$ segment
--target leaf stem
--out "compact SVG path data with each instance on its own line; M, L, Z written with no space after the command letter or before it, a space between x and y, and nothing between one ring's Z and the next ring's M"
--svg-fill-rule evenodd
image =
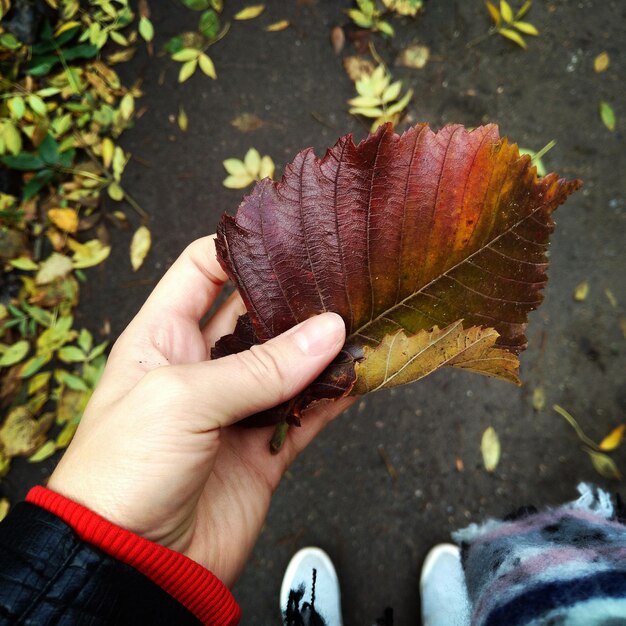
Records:
M557 142L554 139L549 142L534 155L532 160L535 162L542 158L545 154L555 146Z
M277 424L276 426L270 442L270 450L272 454L277 454L281 449L283 445L287 435L290 425L285 421L284 421Z
M496 27L491 27L487 33L480 36L472 40L466 44L466 48L470 48L484 41L499 31Z

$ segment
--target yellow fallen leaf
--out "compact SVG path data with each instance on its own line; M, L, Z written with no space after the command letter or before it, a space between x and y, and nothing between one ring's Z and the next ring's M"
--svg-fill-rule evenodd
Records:
M188 117L184 109L181 104L179 109L178 120L178 124L180 129L184 132L186 132L188 127Z
M52 424L53 414L48 414L40 420L35 420L28 409L24 406L18 406L11 411L0 428L0 443L6 456L11 457L21 455L29 455L45 441L45 434Z
M583 449L588 453L591 459L594 469L603 477L615 480L621 480L622 476L620 471L613 459L607 455L601 452L598 452L590 448L584 447Z
M545 392L542 386L534 388L532 400L533 408L537 411L541 411L545 406Z
M252 176L256 177L259 173L261 165L261 158L260 154L256 148L250 148L246 154L244 158L244 163L247 170Z
M37 451L28 458L28 462L34 463L35 462L40 462L48 458L53 455L56 450L56 446L54 441L50 440L37 449Z
M274 173L275 169L275 165L272 159L268 155L264 155L261 160L259 172L259 177L261 180L265 178L273 178Z
M289 27L290 23L288 20L281 20L269 25L264 29L268 32L276 32L281 31Z
M101 148L101 154L104 166L108 169L111 165L113 158L115 150L115 146L113 142L109 137L105 137L102 141Z
M132 239L130 249L130 257L133 270L136 271L141 267L148 252L151 246L151 234L149 230L146 226L140 226L135 232Z
M594 72L599 73L606 71L610 63L610 58L607 52L603 52L595 57L594 62Z
M223 185L228 188L235 189L241 189L246 187L256 180L251 176L246 173L241 175L230 175L225 178L223 182Z
M344 58L343 63L344 68L349 78L354 82L370 76L374 72L375 68L373 64L370 60L357 56L349 56Z
M111 250L110 246L102 244L98 239L94 239L82 244L74 240L68 239L68 246L74 251L74 255L72 259L72 264L75 269L81 269L91 267L99 264L105 260L109 255Z
M42 262L38 272L35 278L35 283L38 285L43 285L48 284L56 280L56 279L65 277L68 273L72 271L73 267L72 261L66 256L57 252L53 252L46 260Z
M30 347L28 340L20 340L8 346L0 345L1 350L0 355L0 368L5 367L10 367L20 362L28 354Z
M257 17L263 12L265 8L265 4L257 4L246 7L235 14L234 19L239 20L246 20L253 19Z
M481 451L485 468L489 472L493 472L496 468L500 460L501 448L499 438L494 428L490 426L483 433L481 441Z
M79 220L77 211L70 208L52 208L54 209L49 209L47 214L50 221L56 226L65 232L74 233L77 231Z
M619 446L623 439L626 428L626 424L621 424L615 428L601 441L599 445L599 449L606 452L611 451L615 449Z
M3 498L1 499L0 500L0 522L5 518L9 511L10 507L10 503L8 499L9 498Z
M577 285L574 292L574 299L577 301L583 301L587 298L589 291L589 284L586 280Z

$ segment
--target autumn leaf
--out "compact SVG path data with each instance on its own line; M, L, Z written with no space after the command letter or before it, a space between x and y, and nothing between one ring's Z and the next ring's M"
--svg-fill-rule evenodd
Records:
M281 20L271 24L265 27L266 32L278 32L284 30L289 27L290 23L288 20Z
M610 58L607 52L603 52L595 57L594 62L594 71L597 73L601 73L605 71L608 67L610 63Z
M135 232L131 241L130 254L131 264L135 272L141 267L146 256L151 246L151 234L148 228L142 225Z
M53 224L65 232L75 233L78 227L78 223L79 221L77 212L73 209L67 208L55 208L48 210L48 217Z
M554 226L550 213L581 185L580 181L566 181L553 174L538 178L528 156L520 157L517 146L499 137L497 127L490 125L469 132L460 126L448 126L435 133L422 123L398 137L388 124L356 146L346 135L320 161L310 148L300 153L286 169L282 182L261 181L243 201L235 217L223 216L218 227L218 259L242 295L249 314L239 321L235 333L220 340L212 351L215 358L270 339L315 314L331 310L343 316L348 335L342 352L320 377L290 406L286 419L297 424L301 410L316 400L407 382L443 366L459 367L510 381L518 381L517 354L526 347L525 329L528 313L539 306L546 281L547 245Z
M599 106L599 110L601 119L606 128L611 131L615 130L616 123L616 119L614 111L612 107L606 102L602 101Z
M500 460L501 448L500 441L496 431L492 426L489 426L483 433L481 440L481 452L485 469L489 472L494 472Z
M273 161L270 156L266 155L262 157L256 148L250 148L242 161L235 158L230 158L223 161L223 165L229 176L222 182L225 187L234 189L245 188L256 180L261 180L267 177L272 178L274 174L275 166Z
M605 452L615 450L621 443L623 439L626 428L626 424L621 424L615 428L602 440L598 446L600 450L605 451Z
M45 441L45 435L54 421L54 414L47 414L36 420L26 406L18 406L11 410L0 428L0 447L6 456L11 457L31 454Z
M265 8L265 4L256 4L244 8L234 15L234 20L248 20L253 19L257 17L263 12Z

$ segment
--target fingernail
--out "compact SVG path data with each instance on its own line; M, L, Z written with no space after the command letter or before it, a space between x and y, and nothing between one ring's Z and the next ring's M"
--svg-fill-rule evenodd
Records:
M309 319L297 326L294 330L294 340L302 351L304 353L310 356L317 356L326 354L342 345L345 339L345 326L342 318L338 314L328 312Z

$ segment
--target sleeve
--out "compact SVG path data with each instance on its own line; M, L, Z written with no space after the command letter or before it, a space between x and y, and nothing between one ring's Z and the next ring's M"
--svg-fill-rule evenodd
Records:
M234 626L239 622L240 610L227 588L209 571L181 554L149 541L109 522L88 509L48 489L36 487L27 495L27 502L18 504L0 526L0 624L83 624L93 626L155 624Z

